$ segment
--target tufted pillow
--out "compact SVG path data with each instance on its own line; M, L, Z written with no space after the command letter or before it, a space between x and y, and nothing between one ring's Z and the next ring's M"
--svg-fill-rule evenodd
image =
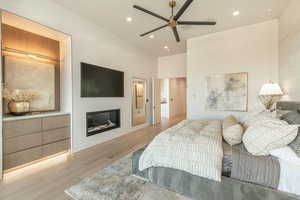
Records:
M246 131L243 137L243 142L245 146L248 151L249 152L254 155L259 156L269 155L270 151L280 148L284 147L289 144L296 138L298 131L298 126L294 125L287 125L281 124L283 125L269 123L271 124L257 124L254 126L250 126Z
M292 111L290 112L285 114L280 117L280 119L285 121L289 123L290 124L300 124L300 113L297 111Z
M292 111L285 114L280 117L283 120L289 123L290 124L298 124L296 125L300 126L300 110L296 110L298 111ZM294 141L289 145L298 156L300 159L300 129L299 127L298 134L298 135Z
M297 137L296 138L289 146L291 147L298 156L300 159L300 128L299 128Z
M222 124L223 128L223 130L233 125L238 124L238 120L233 116L231 115L227 117L223 120Z
M242 141L243 132L243 128L238 122L234 116L229 116L224 119L222 124L223 130L223 137L226 142L232 146L238 144L240 144Z
M240 124L236 124L236 125L231 126L227 128L223 131L223 137L226 142L231 146L239 144L242 142L243 132L243 128Z

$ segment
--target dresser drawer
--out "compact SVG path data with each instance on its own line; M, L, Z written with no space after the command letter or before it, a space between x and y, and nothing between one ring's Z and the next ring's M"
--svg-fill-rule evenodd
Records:
M70 137L70 127L65 127L67 128L62 128L46 131L43 132L43 144L53 143L54 142L62 140L67 139Z
M5 139L10 138L26 135L34 133L37 133L42 131L42 119L40 118L38 119L32 119L24 120L10 121L4 122L3 132L4 136Z
M41 133L37 133L35 134L21 136L4 140L4 154L8 154L31 148L34 147L41 146L42 144L42 135Z
M7 155L4 156L4 170L16 167L42 158L42 148L40 147L36 147L38 148L34 148L20 152L15 153Z
M64 115L60 116L55 116L51 117L43 118L42 125L42 127L44 131L47 130L55 129L59 128L68 127L70 126L70 116L68 115Z
M62 141L46 145L45 144L42 148L44 149L42 149L43 153L43 157L49 156L51 155L65 151L69 149L69 145L70 141L69 139Z

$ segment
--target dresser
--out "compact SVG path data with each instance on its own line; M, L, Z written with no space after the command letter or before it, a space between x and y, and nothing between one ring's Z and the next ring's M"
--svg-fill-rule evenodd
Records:
M3 162L4 170L6 170L21 166L25 164L51 156L57 154L61 152L68 151L70 147L70 114L55 114L53 115L37 116L26 119L18 118L14 119L4 120L3 129L3 147L4 157Z

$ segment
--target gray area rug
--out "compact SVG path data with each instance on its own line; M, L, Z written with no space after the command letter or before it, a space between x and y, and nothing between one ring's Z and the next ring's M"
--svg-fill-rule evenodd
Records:
M106 168L101 170L95 174L82 180L80 183L71 187L64 191L75 200L189 200L186 198L173 192L166 190L148 182L140 179L132 175L132 164L131 155L129 155L114 163Z

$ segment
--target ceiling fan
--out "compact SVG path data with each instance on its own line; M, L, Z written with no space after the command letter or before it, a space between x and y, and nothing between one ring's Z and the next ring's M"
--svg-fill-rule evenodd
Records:
M168 23L164 25L147 32L140 35L142 37L159 30L169 26L170 27L172 28L175 38L177 42L180 42L179 33L178 35L177 25L216 25L216 22L208 21L179 21L179 19L190 5L193 1L194 0L187 0L177 13L178 14L174 15L174 8L176 5L176 1L174 0L170 0L169 5L171 8L171 16L169 19L150 11L137 5L132 6L134 7L134 8L153 16L166 22Z

